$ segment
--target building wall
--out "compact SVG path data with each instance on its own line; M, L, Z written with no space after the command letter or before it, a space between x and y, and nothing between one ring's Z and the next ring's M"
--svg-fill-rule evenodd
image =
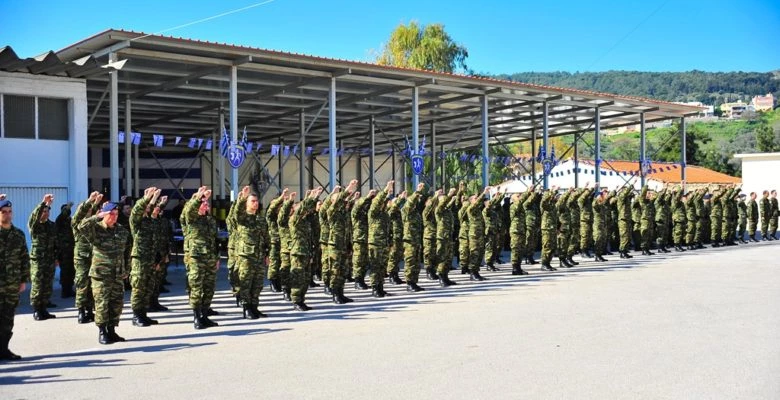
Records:
M776 190L780 191L780 176L777 171L780 171L780 153L761 153L757 154L738 154L734 156L742 160L742 176L743 184L742 188L743 192L749 195L752 191L757 193L757 201L761 199L761 193L765 190Z
M59 205L69 201L77 201L87 197L87 110L86 85L84 80L19 73L0 72L0 95L37 96L47 98L68 99L68 128L69 140L21 139L0 137L0 148L2 152L0 159L0 171L6 171L0 178L0 193L6 193L14 205L14 224L20 227L25 227L29 213L40 201L45 193L55 193L55 203L53 207L52 220L59 214ZM0 123L9 117L3 114Z

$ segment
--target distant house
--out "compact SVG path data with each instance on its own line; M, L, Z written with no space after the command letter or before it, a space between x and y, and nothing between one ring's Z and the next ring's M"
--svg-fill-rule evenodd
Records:
M574 159L569 159L560 163L552 169L549 178L549 186L557 186L561 188L575 187L575 174L578 178L579 188L590 182L592 186L595 182L595 161L588 159L580 159L576 165ZM612 189L626 185L631 185L637 189L641 188L641 181L638 161L604 161L601 165L600 185L604 188ZM688 165L686 169L686 184L688 188L692 188L714 184L734 184L741 183L742 179L734 177L700 166ZM651 164L650 171L646 177L646 182L651 189L658 190L666 184L681 184L681 166L676 163L656 162ZM524 175L517 179L504 182L499 187L507 187L508 192L521 192L531 185L532 179L531 175ZM536 174L538 183L543 177L541 171Z
M764 96L754 96L751 101L751 104L756 111L771 111L774 107L774 96L770 93Z
M740 101L729 103L725 103L721 104L720 108L725 118L733 119L741 117L743 113L747 110L749 105L739 100Z

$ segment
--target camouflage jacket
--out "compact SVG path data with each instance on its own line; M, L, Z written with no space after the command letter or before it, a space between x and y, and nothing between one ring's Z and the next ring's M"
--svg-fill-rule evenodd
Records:
M349 215L347 211L347 199L348 193L343 190L337 193L331 193L330 198L330 204L327 210L328 221L329 225L329 235L328 244L342 251L347 251L348 240L347 235L348 223Z
M299 203L298 207L292 214L288 220L288 226L290 238L290 251L291 255L308 257L312 256L315 244L312 240L311 224L309 216L316 212L316 199L310 197L306 197Z
M556 206L555 193L547 189L542 196L540 206L542 211L541 230L557 230L558 224L557 211Z
M235 234L234 238L235 242L235 255L242 258L247 259L255 263L263 263L265 247L264 240L263 223L264 217L259 209L253 214L249 214L246 209L247 198L242 198L236 202L236 206L230 211L235 213Z
M281 251L283 253L289 253L290 249L291 241L289 226L289 221L294 200L285 200L279 210L277 218L277 224L280 241Z
M92 255L89 276L98 279L119 279L129 274L130 267L126 262L131 250L130 232L118 222L111 228L106 227L96 215L83 220L79 225L79 230L92 245Z
M398 243L403 241L403 222L401 210L401 207L403 204L402 200L401 202L396 198L392 203L387 206L387 212L389 219L389 234L393 241L393 242Z
M468 240L469 236L470 223L469 220L469 211L468 211L471 205L467 198L466 200L463 200L462 206L458 212L459 228L458 236L459 240Z
M441 200L438 201L435 209L436 227L436 236L437 240L452 240L452 236L455 223L455 217L453 213L453 209L460 197L458 193L452 196L446 196Z
M31 234L32 248L30 254L30 258L45 263L49 263L53 264L58 254L58 247L56 229L55 224L49 220L42 222L40 220L42 213L47 206L41 202L33 211L30 216L28 223L28 228Z
M390 218L387 209L387 200L389 193L385 190L380 190L372 200L368 212L368 243L377 246L388 246L390 237Z
M216 221L212 215L200 215L198 211L202 200L195 193L190 201L186 203L181 217L185 220L186 229L185 231L186 255L197 260L197 262L207 264L214 264L218 260L219 254L217 244L217 226Z
M20 284L28 281L30 277L30 268L29 255L25 235L19 228L12 225L7 229L0 227L0 291L4 291L9 290L13 293L18 293L18 287Z
M402 217L404 225L404 230L403 241L417 245L421 245L422 241L423 226L421 213L419 209L421 203L424 203L425 199L425 194L420 191L416 191L408 197L404 206L402 209Z
M139 259L143 262L153 263L157 251L157 247L155 243L155 234L156 228L155 223L150 215L145 215L147 206L151 200L144 198L140 198L133 206L129 220L130 222L130 231L133 236L131 256Z
M486 201L479 197L475 202L469 205L467 210L468 216L469 234L469 238L483 237L485 233L485 227L484 218L482 214L483 209L486 207Z
M79 223L97 210L97 205L92 202L86 201L79 205L76 212L71 219L71 225L75 242L74 257L77 257L83 260L91 259L91 245L78 230Z
M373 199L366 197L360 197L355 203L351 211L351 219L353 230L353 242L366 243L368 242L368 211Z
M523 202L525 198L521 195L519 199L511 204L510 209L510 228L509 230L510 234L514 234L525 235L526 228L525 221L525 210L523 206Z
M280 239L278 228L278 219L279 211L281 207L284 200L282 196L279 196L271 201L267 209L266 214L266 220L268 228L270 239L272 243L279 243Z
M331 199L329 195L323 202L318 213L318 217L320 229L319 234L319 244L327 244L329 241L330 228L328 218L328 209L331 203Z

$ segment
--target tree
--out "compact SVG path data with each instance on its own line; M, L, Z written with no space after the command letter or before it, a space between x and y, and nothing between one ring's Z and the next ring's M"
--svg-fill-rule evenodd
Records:
M376 59L378 64L409 68L423 69L450 73L460 70L464 72L469 72L465 62L468 55L466 48L456 43L444 30L444 26L438 23L426 25L421 25L412 20L408 25L400 24L391 34L389 39Z
M756 147L759 152L770 152L774 151L778 148L775 143L774 133L772 129L767 124L763 124L755 130L756 137Z

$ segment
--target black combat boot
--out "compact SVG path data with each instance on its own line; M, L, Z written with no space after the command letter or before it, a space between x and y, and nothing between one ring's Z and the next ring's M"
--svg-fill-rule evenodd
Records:
M325 285L323 291L323 293L328 295L332 295L333 293L330 287L330 286Z
M461 274L464 275L469 274L469 268L467 267L461 267Z
M582 254L585 256L583 257L592 258L592 255L591 255L589 250L584 250Z
M108 335L109 335L111 339L115 342L124 342L127 340L116 333L115 328L114 326L109 325L107 328Z
M535 260L534 260L533 256L529 256L528 258L527 256L527 264L532 265L537 264L539 263Z
M216 312L209 307L201 310L202 322L207 327L215 327L219 324L213 321L208 318L210 315L219 315L217 314L212 314ZM211 310L211 313L208 312L208 310Z
M512 274L513 275L527 275L529 274L527 271L523 270L520 263L513 265Z
M389 280L389 282L395 285L400 285L406 283L401 279L400 278L398 272L394 272L392 273L391 273L388 280Z
M33 316L35 321L41 321L56 318L56 315L52 314L51 314L44 308L39 308L34 312Z
M487 278L482 277L478 271L472 271L470 275L470 280L473 281L485 281L486 279Z
M630 252L627 251L625 252L624 253L626 257L626 259L630 259L634 257L628 253Z
M132 323L134 326L141 327L147 327L151 325L150 321L149 323L144 317L143 319L142 313L138 312L134 312L133 314Z
M486 269L494 272L499 271L499 268L495 267L494 263L492 262L491 262L486 265Z
M443 274L439 274L439 284L441 288L448 287L456 284L457 283L451 280L447 276Z
M145 310L142 314L142 318L148 323L151 325L155 325L159 324L159 321L157 320L152 319L149 317L148 316L146 311Z
M152 300L151 304L148 310L152 312L162 312L169 311L169 309L159 303L159 299L156 299Z
M600 262L604 262L609 261L602 256L603 255L597 254L596 254L595 259L595 261Z
M385 297L386 293L381 286L382 285L377 284L372 287L372 296L375 298L381 298Z
M424 290L424 288L420 287L414 282L407 282L407 289L406 287L407 292L419 292Z
M364 277L360 276L356 276L355 279L354 285L355 289L364 290L370 289L369 288L369 287L365 282Z
M333 296L333 302L336 304L344 304L353 302L354 300L343 295L343 287L341 288L332 288Z
M11 361L20 360L22 357L12 352L9 348L9 343L13 333L5 333L0 335L0 352L0 360L5 361Z
M248 304L244 304L243 307L243 318L246 319L250 319L254 320L259 318L259 316L256 316L252 311L252 306Z
M308 285L310 287L308 288L313 288L320 287L320 284L316 283L313 277L312 277Z
M93 309L90 307L91 308L87 308L86 318L87 322L93 322L95 321L95 317Z
M203 311L203 315L206 316L206 317L219 315L219 312L215 311L214 309L210 307L206 307Z
M302 301L301 301L293 304L293 306L294 310L299 311L303 311L303 312L311 310L312 308L307 305Z
M99 343L105 345L112 344L116 342L110 337L110 335L106 327L107 326L99 326Z
M282 290L280 279L277 276L276 278L270 279L270 283L269 285L272 292L277 293L281 292Z
M428 267L430 268L426 268L426 274L427 278L431 281L438 281L439 279L439 277L437 273L436 272L434 267Z
M574 261L570 255L567 259L569 264L571 264L573 266L579 265L579 262Z
M258 318L265 318L268 316L267 315L263 313L258 309L258 305L257 304L253 304L250 308L251 313L254 315Z
M194 309L193 312L193 316L194 328L198 330L205 329L209 326L203 321L203 317L202 313L200 309Z
M77 320L79 324L85 324L89 322L91 322L87 320L86 310L85 307L79 307Z
M285 287L282 289L283 293L283 300L290 301L291 301L291 290L289 287Z
M557 269L553 267L548 263L550 262L542 262L540 267L541 271L557 271Z

